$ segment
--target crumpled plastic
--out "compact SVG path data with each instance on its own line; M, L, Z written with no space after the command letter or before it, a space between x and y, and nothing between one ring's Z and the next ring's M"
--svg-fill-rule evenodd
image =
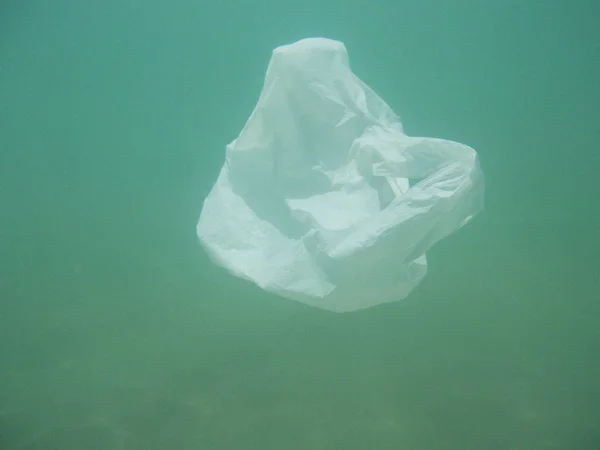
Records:
M335 312L355 311L406 298L427 273L426 251L437 242L466 224L483 209L484 182L476 151L469 146L442 139L406 136L400 121L389 106L351 71L345 46L341 42L323 38L309 38L274 49L257 105L238 137L226 147L225 162L215 184L204 202L197 226L197 236L213 262L236 276L250 281L266 291L316 307Z

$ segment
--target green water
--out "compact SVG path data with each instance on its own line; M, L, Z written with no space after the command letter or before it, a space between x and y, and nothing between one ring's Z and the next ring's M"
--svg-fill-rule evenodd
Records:
M210 450L598 450L600 446L600 290L596 277L600 250L600 187L600 3L593 1L384 1L178 1L106 0L102 2L4 0L0 5L0 450L19 450ZM379 93L401 117L408 134L457 140L477 149L486 178L486 210L479 218L429 252L429 276L408 300L351 314L333 314L269 295L211 265L195 239L195 227L203 199L217 177L227 143L236 137L255 104L272 48L309 36L333 37L346 43L354 72Z

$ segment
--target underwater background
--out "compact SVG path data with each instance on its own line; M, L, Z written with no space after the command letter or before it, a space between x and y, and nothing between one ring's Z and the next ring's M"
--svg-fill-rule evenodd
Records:
M4 0L0 5L0 450L176 450L301 450L600 450L600 203L600 3L595 1L357 0L254 1L244 0L204 1L106 0L102 2ZM409 135L457 140L478 150L486 184L485 209L481 216L428 251L429 275L407 300L349 314L334 314L271 295L211 264L194 234L202 203L221 169L226 144L236 138L256 103L271 52L275 47L314 35L337 39L347 46L352 70L396 111Z

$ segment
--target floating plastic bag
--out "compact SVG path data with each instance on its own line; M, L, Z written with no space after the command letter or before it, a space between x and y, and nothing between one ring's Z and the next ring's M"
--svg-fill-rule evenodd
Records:
M258 103L238 138L226 147L225 163L215 184L205 201L197 227L198 237L214 262L237 276L251 281L267 291L330 311L347 312L405 298L425 276L427 268L425 252L435 243L464 225L483 208L483 178L475 151L466 145L439 139L410 137L404 134L400 121L385 102L351 72L344 43L321 38L312 38L276 48L273 52Z

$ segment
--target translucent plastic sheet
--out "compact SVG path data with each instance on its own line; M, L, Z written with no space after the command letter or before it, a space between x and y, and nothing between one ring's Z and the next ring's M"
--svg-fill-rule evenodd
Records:
M258 103L238 138L227 146L225 163L215 184L205 201L197 227L198 237L214 262L237 276L250 280L267 291L311 305L336 312L357 310L405 298L422 280L427 271L426 251L438 241L464 225L483 208L484 183L476 152L466 145L439 139L407 136L397 116L381 98L351 72L344 43L321 38L313 38L276 48L273 52Z

